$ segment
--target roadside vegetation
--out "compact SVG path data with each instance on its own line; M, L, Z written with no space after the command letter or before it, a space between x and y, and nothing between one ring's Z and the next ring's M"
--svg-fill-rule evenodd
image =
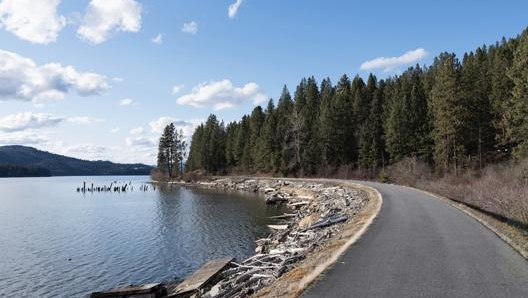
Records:
M480 171L468 170L456 176L452 174L441 177L436 177L429 166L414 159L409 158L391 166L387 172L386 178L392 183L410 186L429 191L468 205L499 220L528 231L528 159L518 162L506 162L499 164L490 165Z

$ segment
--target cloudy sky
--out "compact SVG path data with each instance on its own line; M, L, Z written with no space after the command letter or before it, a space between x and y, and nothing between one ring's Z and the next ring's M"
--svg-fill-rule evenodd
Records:
M367 76L371 71L381 78L396 74L416 63L430 65L434 56L443 51L462 53L519 33L528 25L528 2L523 0L439 1L428 0L386 1L361 1L207 0L0 0L0 145L18 144L85 159L100 159L122 162L155 163L157 141L164 126L172 121L189 137L196 125L214 113L227 122L238 119L256 105L265 103L269 98L278 98L285 83L292 92L302 77L314 75L319 83L327 75L335 83L342 74Z

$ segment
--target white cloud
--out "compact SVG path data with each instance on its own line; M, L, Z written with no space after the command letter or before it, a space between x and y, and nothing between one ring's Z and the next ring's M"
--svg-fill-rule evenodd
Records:
M62 148L58 150L61 154L68 156L75 157L83 159L92 160L108 160L107 148L103 146L88 143L83 144L78 144L66 146L62 146Z
M189 105L195 107L213 106L215 110L220 110L230 108L245 102L251 102L256 105L266 101L267 97L257 84L253 82L247 84L242 87L234 87L230 80L223 80L221 81L205 82L194 87L191 93L184 95L177 99L177 103L183 105Z
M189 144L193 133L196 128L197 127L202 123L205 121L202 119L192 119L190 120L178 120L173 122L177 131L178 131L182 130L184 138L187 139L187 143Z
M112 33L121 31L132 32L138 32L141 27L141 21L142 5L133 0L91 0L85 14L81 25L77 31L79 37L94 44L98 44L107 40Z
M176 121L176 119L171 117L167 117L163 116L165 117L159 117L158 119L152 120L149 124L152 133L157 134L161 134L164 128L171 123L175 121Z
M138 128L134 128L130 130L130 134L135 136L140 135L144 133L144 131L143 127L136 127Z
M110 133L114 133L112 134L117 133L120 131L120 128L114 128L110 130Z
M149 124L151 133L155 134L158 138L162 134L163 130L168 124L173 123L177 131L182 130L184 137L190 139L196 127L202 123L203 119L179 120L171 117L163 116L153 120Z
M192 22L184 23L182 28L182 32L192 34L194 35L195 34L198 32L198 24L194 21L190 21Z
M360 69L364 70L383 69L384 72L388 72L393 70L397 67L407 65L418 61L427 56L428 53L422 48L417 48L419 49L409 51L400 56L396 57L379 57L372 60L368 60L361 64Z
M80 117L64 117L46 113L41 113L25 112L10 115L0 118L0 131L7 132L18 132L27 130L31 130L57 126L63 122L67 122L80 125L88 125L103 122L103 120L84 116Z
M120 77L115 77L111 79L113 80L111 81L117 82L115 83L119 83L124 82L124 78Z
M126 137L125 141L128 147L129 146L142 146L155 148L157 145L157 139L154 137L136 136Z
M47 44L51 42L56 42L58 34L66 24L66 17L57 14L57 10L60 0L3 0L0 4L0 27L14 34L21 39L40 44Z
M71 117L66 119L68 122L81 125L90 125L103 122L105 121L102 119L95 118L84 116L80 116L82 117Z
M163 43L163 35L160 33L158 33L158 35L151 39L151 42L159 45Z
M43 113L39 113L25 112L26 113L21 113L9 115L2 118L0 118L0 131L8 132L12 132L23 131L29 129L35 129L47 127L55 126L59 124L64 121L64 117L59 117L52 114Z
M67 94L71 91L75 91L82 96L98 95L106 91L109 87L105 77L99 74L93 73L81 73L71 66L63 66L57 63L50 63L38 66L33 60L24 57L12 52L0 50L0 101L9 100L30 101L37 103L48 100L57 100L64 99Z
M50 141L47 137L41 134L27 131L19 131L21 132L8 133L4 133L0 132L0 145L33 145L40 144Z
M126 146L117 146L109 148L110 156L112 157L112 161L116 162L127 163L135 163L140 162L149 165L154 165L156 161L156 157L157 151L156 149L157 143L154 147L149 140L144 140L140 139L138 140L130 139L126 142L125 140Z
M123 99L119 102L120 107L121 106L126 106L131 105L135 103L133 99L131 98L125 98Z
M234 18L237 14L239 8L243 1L244 0L237 0L229 6L228 10L228 14L229 18Z
M184 87L184 85L174 85L172 89L172 95L174 95L180 92Z

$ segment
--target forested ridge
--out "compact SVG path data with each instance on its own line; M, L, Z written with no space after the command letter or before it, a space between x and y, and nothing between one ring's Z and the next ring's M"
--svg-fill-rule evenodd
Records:
M21 177L44 176L69 176L92 175L144 175L149 174L153 167L142 164L120 164L107 161L89 161L46 152L30 147L14 145L8 146L0 146L0 177Z
M437 173L455 173L464 169L478 169L489 163L515 158L524 159L528 154L528 27L519 36L481 47L458 58L455 54L446 52L439 54L431 66L413 66L397 76L379 80L372 74L365 80L359 76L351 78L344 74L334 85L328 77L318 83L313 76L301 79L292 94L285 85L277 102L271 98L265 108L258 106L240 120L225 124L213 114L193 132L186 167L187 171L203 169L211 173L267 174L290 176L348 176L353 173L373 176L386 166L410 156L431 165Z

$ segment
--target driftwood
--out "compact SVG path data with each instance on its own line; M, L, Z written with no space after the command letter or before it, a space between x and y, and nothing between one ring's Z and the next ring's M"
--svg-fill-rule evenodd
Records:
M326 187L322 184L305 182L293 182L277 180L251 180L226 178L200 184L202 187L227 189L248 192L259 192L266 196L266 204L273 204L287 202L287 206L292 211L271 218L277 220L279 224L268 225L271 230L271 235L266 238L256 240L256 254L240 262L224 260L222 269L211 270L211 275L205 270L199 270L184 282L167 287L170 297L184 296L188 294L194 297L212 298L245 297L272 283L294 267L295 263L307 257L315 249L323 244L324 240L336 235L343 226L338 224L346 221L360 210L369 199L365 192L337 187ZM130 182L122 186L115 182L109 186L96 187L94 191L134 191ZM303 194L309 192L314 195L297 195L295 189L301 189ZM78 188L79 192L89 191L85 184ZM138 189L145 192L149 189L147 185L143 185ZM93 185L90 190L94 189Z
M286 230L288 227L288 225L267 225L270 229L277 230Z
M268 225L273 233L268 237L256 240L256 254L240 262L231 263L233 267L222 272L222 279L213 286L211 291L203 291L203 297L215 298L238 297L245 297L272 283L276 279L292 269L295 263L305 258L313 250L323 244L324 240L338 233L342 226L338 224L346 221L357 213L364 205L368 198L364 192L337 187L327 187L318 183L263 180L237 180L226 178L212 182L212 187L242 191L259 192L266 196L266 204L288 203L285 205L293 211L269 218L281 221L277 224ZM303 189L302 193L311 192L307 195L296 195L295 189ZM298 224L303 221L302 227Z
M281 215L276 216L272 216L268 218L275 219L283 219L295 217L298 215L296 214L290 214L286 213Z
M348 220L348 216L344 215L345 216L337 216L325 219L311 225L304 229L301 229L301 232L307 231L312 229L321 228L327 227L333 225L337 223L343 222L347 220Z

